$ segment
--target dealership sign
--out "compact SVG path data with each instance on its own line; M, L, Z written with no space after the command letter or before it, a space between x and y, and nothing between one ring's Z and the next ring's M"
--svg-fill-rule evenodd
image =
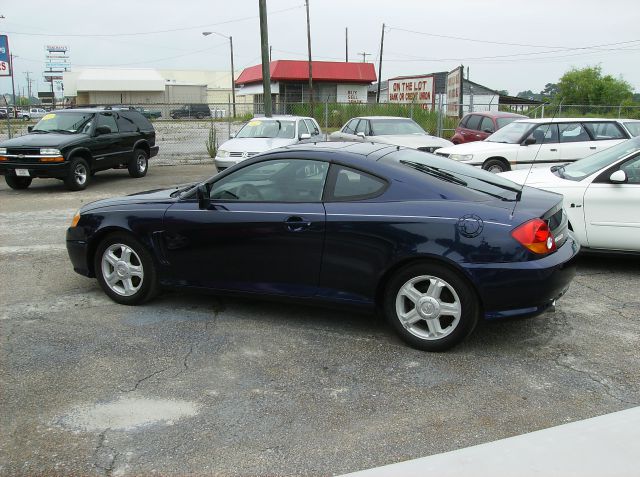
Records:
M6 35L0 35L0 76L11 76L11 62L9 49L8 36Z
M411 104L409 103L420 104L425 109L431 109L435 103L435 83L433 74L414 77L400 77L388 79L388 101L392 103Z
M460 117L462 116L463 94L463 66L460 66L450 72L447 76L447 116L453 116Z
M367 102L367 95L368 89L367 85L337 84L337 102L342 103L363 103Z

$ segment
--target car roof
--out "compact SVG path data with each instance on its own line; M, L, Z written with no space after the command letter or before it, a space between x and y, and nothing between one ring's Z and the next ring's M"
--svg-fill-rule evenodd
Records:
M613 122L619 122L623 121L622 119L606 118L537 118L533 119L522 119L515 122L525 122L538 124L541 123L550 123L573 122L600 122L604 121Z
M289 120L308 119L312 119L314 118L304 116L286 115L272 115L271 117L261 116L255 116L251 119L254 120L263 120L267 121L272 120Z
M389 152L393 150L401 149L401 147L387 144L370 142L361 142L339 141L333 142L323 141L319 142L300 143L294 144L277 149L279 150L304 151L311 152L315 151L330 152L344 152L365 157L384 151Z
M351 119L357 119L376 120L380 119L391 120L412 120L411 118L394 116L358 116Z
M527 116L520 114L510 112L496 111L480 111L478 112L470 112L464 115L467 116L471 114L485 116L494 118L509 117L518 117L523 119L527 119Z

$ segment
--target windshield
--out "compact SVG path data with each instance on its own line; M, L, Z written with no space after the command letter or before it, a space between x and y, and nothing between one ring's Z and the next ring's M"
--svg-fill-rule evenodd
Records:
M521 187L511 181L484 170L434 155L414 150L406 149L385 155L380 161L387 162L398 162L402 165L445 182L452 183L485 196L490 196L506 201L520 200Z
M519 144L525 134L532 128L533 124L528 122L513 122L503 127L485 139L485 141L492 142L514 144Z
M73 133L88 133L94 113L90 112L66 112L60 113L52 112L44 115L34 127L32 131L37 132L37 131L48 132L54 131L59 132L63 131Z
M557 173L562 178L575 181L579 181L587 177L632 154L640 152L640 137L636 137L594 154L586 158L577 161L558 169Z
M383 136L384 135L416 135L418 134L423 135L427 133L416 123L412 120L408 119L375 119L371 121L371 135Z
M291 139L295 138L295 121L275 120L270 120L254 119L246 124L237 134L235 138L284 138Z
M635 121L633 122L625 122L624 124L627 129L633 137L635 137L640 136L640 122Z

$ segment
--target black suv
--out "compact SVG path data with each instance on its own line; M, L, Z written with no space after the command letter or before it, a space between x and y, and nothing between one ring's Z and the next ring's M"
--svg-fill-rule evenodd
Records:
M33 178L57 178L63 180L69 190L82 190L87 186L91 176L98 171L115 168L128 168L131 177L143 177L147 172L149 158L157 155L159 147L155 145L155 130L149 121L136 110L113 110L109 108L60 109L46 114L33 128L29 128L29 134L8 140L0 143L0 174L4 175L7 183L12 189L26 189L31 183Z
M187 104L178 109L171 110L170 113L171 118L175 119L184 118L193 118L202 119L206 117L211 117L211 110L207 104Z

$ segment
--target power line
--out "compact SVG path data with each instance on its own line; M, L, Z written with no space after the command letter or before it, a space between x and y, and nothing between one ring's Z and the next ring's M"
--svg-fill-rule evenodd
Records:
M174 32L205 28L232 23L245 21L260 18L257 16L249 16L225 21L221 22L177 28L143 32L119 33L104 34L100 33L76 34L64 34L36 33L9 31L5 32L16 35L34 36L57 37L110 37L133 36L147 35ZM272 15L285 12L304 7L304 5L298 5L296 6L270 12L269 14Z

